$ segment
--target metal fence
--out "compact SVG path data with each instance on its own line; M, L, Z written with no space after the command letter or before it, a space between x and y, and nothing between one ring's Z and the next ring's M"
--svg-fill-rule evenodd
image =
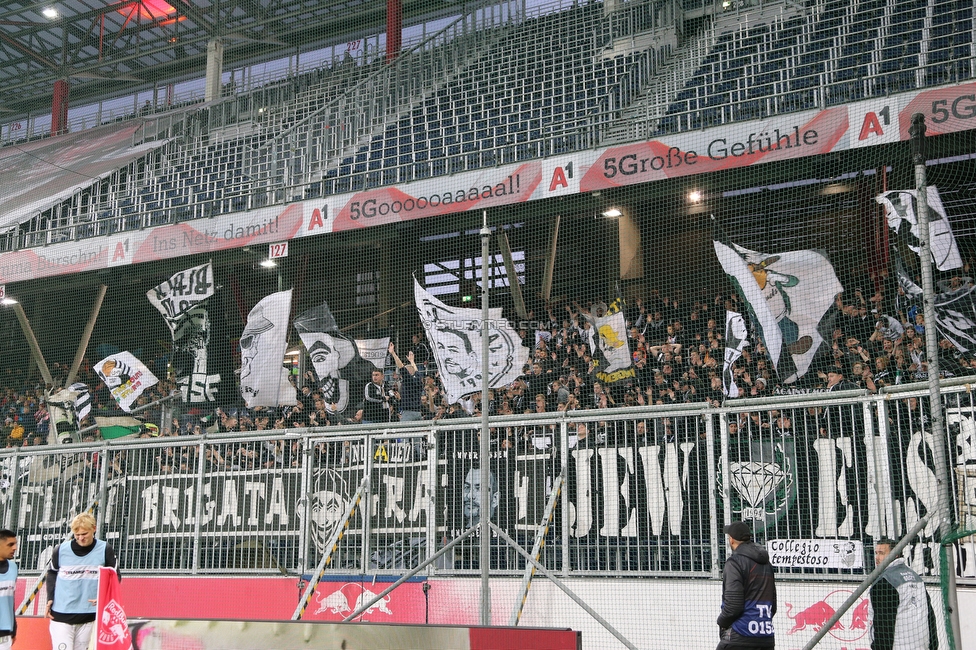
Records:
M117 547L123 568L134 573L306 573L316 566L359 485L368 477L368 490L332 560L329 571L398 574L413 568L480 520L480 490L491 490L491 520L524 546L530 549L557 477L565 480L541 555L546 566L565 575L619 575L718 576L725 549L721 528L730 519L750 520L760 541L810 539L835 544L851 565L826 569L801 565L780 570L803 576L861 573L873 539L898 537L936 505L936 480L927 425L926 388L920 384L881 395L820 393L731 402L721 409L697 404L491 418L491 458L479 459L479 420L467 419L388 425L206 436L169 437L4 452L1 458L0 523L19 532L23 571L39 571L75 514L91 509L98 515L99 535ZM943 388L956 512L962 524L972 526L976 513L976 409L969 384ZM429 569L436 574L464 574L479 571L478 539L470 536ZM938 572L936 520L909 551L910 564L926 575ZM501 540L492 540L491 572L503 575L520 573L525 561Z

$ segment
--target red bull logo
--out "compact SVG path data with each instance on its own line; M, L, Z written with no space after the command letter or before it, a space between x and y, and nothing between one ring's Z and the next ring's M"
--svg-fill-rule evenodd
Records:
M792 603L786 602L786 614L793 624L788 634L793 635L803 631L816 632L826 626L837 610L853 592L849 590L836 590L827 594L822 600L811 603L802 608L798 608ZM828 634L835 639L845 642L857 641L866 636L870 623L868 598L863 597L829 628Z
M324 615L323 617L332 620L342 620L374 599L378 594L356 583L346 583L331 592L317 592L315 599L315 608L311 614L315 615ZM363 621L365 617L378 612L387 616L392 616L393 612L389 607L391 596L387 595L371 605L356 618Z
M860 629L861 630L867 630L869 623L869 606L870 604L868 599L863 599L853 610L850 628L852 630Z
M823 601L820 601L813 604L797 613L795 616L791 613L794 606L790 603L786 603L788 617L795 622L789 634L793 634L809 627L818 632L829 620L835 613L835 609ZM843 625L839 620L832 626L831 630L839 630L843 629Z

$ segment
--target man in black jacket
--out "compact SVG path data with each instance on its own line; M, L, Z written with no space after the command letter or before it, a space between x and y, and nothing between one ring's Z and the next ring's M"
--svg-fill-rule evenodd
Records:
M776 612L776 593L773 570L766 550L752 543L752 534L748 525L737 520L724 528L732 553L726 561L723 573L722 611L717 620L720 630L719 650L769 649L774 647L773 617Z

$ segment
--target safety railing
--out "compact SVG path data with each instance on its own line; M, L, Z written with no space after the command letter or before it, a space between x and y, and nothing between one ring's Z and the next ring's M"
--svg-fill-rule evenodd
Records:
M816 393L730 402L720 409L694 404L490 418L490 458L479 459L479 419L131 440L8 451L1 453L0 523L19 532L22 570L37 572L64 536L72 516L90 509L98 515L98 533L117 548L126 571L138 573L307 573L317 566L359 485L368 477L368 489L326 571L398 574L417 566L480 520L480 491L490 490L491 521L526 548L533 546L557 477L562 477L553 520L541 546L541 562L560 575L717 577L726 549L721 532L724 523L741 518L751 523L758 539L778 551L779 570L801 579L862 573L871 566L872 539L897 538L937 506L936 474L927 424L927 386L919 384L881 395ZM976 517L976 402L969 384L943 388L955 515L965 525ZM909 563L924 575L937 575L940 517L934 517L908 552ZM479 541L469 537L431 565L429 572L456 575L479 571ZM525 559L499 539L492 542L491 572L504 575L521 574Z

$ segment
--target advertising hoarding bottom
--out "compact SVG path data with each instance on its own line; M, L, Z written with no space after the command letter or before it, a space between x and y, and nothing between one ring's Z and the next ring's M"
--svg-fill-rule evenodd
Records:
M721 581L678 579L613 579L581 578L567 579L565 584L638 647L668 647L680 638L684 648L711 650L718 642L717 618L721 599ZM131 622L140 619L171 620L202 619L215 620L288 621L301 593L295 577L125 577L122 582L122 603ZM424 631L439 628L426 626L478 626L480 582L477 578L432 578L425 598L422 582L407 582L366 611L356 622L412 625ZM778 581L778 610L774 620L778 649L800 650L856 587L856 582L798 582ZM584 649L617 647L619 643L553 584L541 578L534 580L519 626L580 630ZM393 581L367 576L331 577L320 584L305 614L309 622L339 622ZM826 650L867 650L871 644L866 595L843 616L818 647ZM505 626L518 594L518 578L492 580L492 623ZM21 619L17 647L43 649L48 646L46 619ZM976 589L962 587L959 596L962 621L976 620ZM928 585L929 595L937 616L942 617L941 599L937 585ZM32 643L29 637L42 630L45 638ZM30 580L21 579L19 599ZM963 649L972 649L963 633ZM549 647L532 643L524 647ZM458 647L492 647L468 645Z

